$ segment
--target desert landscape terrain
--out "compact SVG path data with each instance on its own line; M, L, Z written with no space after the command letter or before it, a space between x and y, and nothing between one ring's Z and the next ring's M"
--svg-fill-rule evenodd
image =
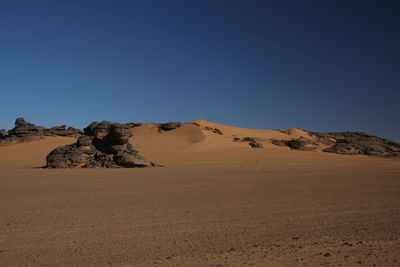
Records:
M163 131L155 123L144 123L133 127L130 142L145 158L164 166L153 168L89 168L45 169L47 155L56 147L75 143L78 138L69 136L47 136L28 142L17 142L0 146L0 266L6 266L400 266L400 159L394 156L386 158L362 155L346 155L322 152L324 145L309 151L292 149L286 146L273 144L272 140L301 139L312 143L315 138L301 129L277 130L259 130L231 127L202 120Z

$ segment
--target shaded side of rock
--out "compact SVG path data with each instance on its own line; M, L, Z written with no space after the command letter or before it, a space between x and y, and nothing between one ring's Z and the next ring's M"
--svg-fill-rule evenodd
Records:
M7 137L8 135L8 131L4 129L0 129L0 139L3 139Z
M297 150L305 146L306 144L307 143L303 140L299 139L293 139L288 141L287 142L287 146L292 149L297 149Z
M148 161L135 150L129 142L129 138L133 135L128 125L105 121L101 122L94 122L84 129L85 134L78 138L75 144L59 147L53 150L46 158L47 162L46 167L49 168L76 168L74 167L91 168L101 167L108 168L117 168L150 167L161 166Z
M287 146L287 140L279 140L273 139L272 142L272 144L279 146Z

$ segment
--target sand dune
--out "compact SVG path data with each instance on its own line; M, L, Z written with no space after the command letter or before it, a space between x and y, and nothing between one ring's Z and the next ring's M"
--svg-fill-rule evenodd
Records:
M233 127L211 122L203 120L195 120L194 123L198 123L200 126L204 127L206 126L221 129L225 136L232 137L238 137L242 138L247 136L260 138L261 139L274 139L295 138L301 138L299 137L311 138L307 132L297 128L293 128L286 130L261 130L257 129L241 128Z
M170 131L159 132L155 124L146 124L132 129L134 136L131 140L135 148L150 160L163 164L164 168L135 169L33 169L45 165L45 157L54 147L75 142L73 137L47 137L42 140L0 147L0 266L320 266L356 266L360 264L371 266L398 266L400 259L400 161L396 159L382 159L363 156L350 156L319 152L296 151L270 144L270 139L313 138L300 129L276 130L260 130L231 127L202 120L198 120ZM244 142L232 142L233 137L253 137L263 144L263 148L254 149ZM205 128L219 128L223 134L217 134Z
M330 159L340 158L352 161L356 159L341 155L324 153L319 151L313 152L291 150L287 147L280 147L272 144L270 139L294 139L302 137L312 140L313 138L306 132L302 130L294 128L286 130L262 130L233 127L201 120L197 120L193 122L200 126L189 123L175 130L161 133L157 129L157 125L153 124L144 124L143 126L133 128L134 137L131 139L133 146L137 149L145 156L151 160L165 164L176 164L180 165L191 164L198 162L211 161L228 163L233 162L261 161L278 159L295 160L316 160L321 158ZM233 137L243 138L250 137L254 138L264 146L260 149L254 149L249 146L247 142L232 142ZM204 128L206 127L216 128L222 131L222 135L214 133ZM357 161L365 159L368 160L366 156L356 156Z

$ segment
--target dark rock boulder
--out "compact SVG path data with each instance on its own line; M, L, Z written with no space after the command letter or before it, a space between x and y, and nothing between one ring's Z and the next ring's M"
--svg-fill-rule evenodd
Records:
M249 146L253 148L261 148L263 147L262 144L255 140L254 138L250 137L244 137L243 139L237 138L239 137L235 137L231 140L234 142L248 142Z
M235 137L231 140L234 142L242 142L242 141L239 137Z
M53 150L47 157L47 168L72 168L76 167L91 168L99 167L112 168L119 168L123 167L127 168L138 167L154 167L159 165L148 161L135 150L129 142L129 138L133 135L128 125L104 121L102 122L94 122L84 129L85 135L80 136L75 144L59 147Z
M256 142L254 138L250 137L245 137L241 140L244 142Z
M287 144L288 140L279 140L273 139L272 141L272 145L273 144L277 146L283 146L281 147L286 146L287 146Z
M301 148L304 144L300 142L298 142L294 140L282 140L272 139L272 144L279 146L285 146L290 148L291 149L297 149Z
M166 122L168 123L159 124L159 128L158 129L160 132L173 130L178 128L183 124L179 122Z
M223 133L220 129L216 128L214 128L206 126L204 129L208 131L210 131L216 134L223 135Z
M249 146L253 148L259 148L263 146L254 139L255 138L249 137L244 137L242 140L242 142L248 142Z
M97 155L97 150L91 144L87 145L81 145L85 142L80 140L83 136L78 139L78 141L76 144L58 147L51 152L46 158L47 162L46 167L49 168L65 168L84 167L88 163L92 161Z
M255 148L262 148L263 147L262 144L256 141L254 142L249 142L250 147Z
M297 150L305 146L306 144L307 143L303 140L299 139L294 139L287 141L287 145L289 148Z

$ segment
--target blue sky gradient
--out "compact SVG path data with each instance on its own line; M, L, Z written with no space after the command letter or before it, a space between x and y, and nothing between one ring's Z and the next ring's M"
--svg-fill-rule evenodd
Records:
M230 125L253 128L278 129L295 127L315 131L365 131L400 142L400 65L400 1L345 0L325 1L212 0L174 1L131 1L71 0L67 1L15 0L0 2L0 128L12 129L15 117L24 116L28 121L45 126L66 124L81 128L96 120L107 120L123 122L142 122L191 121L199 118Z

